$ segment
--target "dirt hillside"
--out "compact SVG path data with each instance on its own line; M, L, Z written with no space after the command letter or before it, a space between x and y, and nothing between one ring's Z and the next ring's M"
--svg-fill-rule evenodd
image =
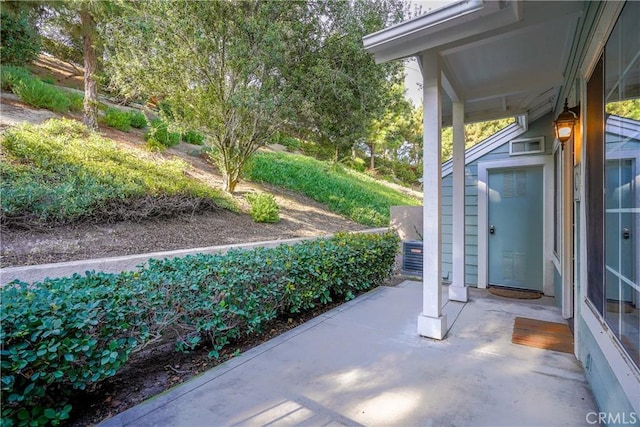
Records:
M276 224L255 224L249 215L222 210L159 220L155 219L138 222L126 221L108 224L78 224L43 230L3 230L1 235L0 262L1 267L39 264L206 246L323 235L340 231L352 231L366 228L327 210L321 204L301 195L275 187L266 187L244 182L238 186L235 198L244 209L249 208L242 195L249 191L265 191L274 194L281 210L281 221ZM3 92L0 101L0 129L23 122L39 123L59 115L46 110L33 109L22 103L12 94ZM223 180L217 170L202 158L196 156L200 147L184 143L165 152L164 157L180 156L193 166L191 175L221 188ZM144 143L141 131L133 129L129 134L104 126L100 130L103 135L120 143L139 147ZM80 119L79 116L65 114L66 117Z

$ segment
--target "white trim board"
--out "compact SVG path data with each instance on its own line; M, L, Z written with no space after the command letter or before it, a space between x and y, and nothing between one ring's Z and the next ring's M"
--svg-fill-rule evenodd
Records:
M591 334L605 357L617 380L630 402L636 412L640 414L640 399L634 399L634 396L640 396L640 371L636 368L622 349L620 349L616 339L612 335L607 325L602 322L600 316L586 299L583 299L581 303L581 315Z
M525 116L521 116L517 118L516 122L511 124L479 143L471 147L465 151L465 166L479 159L487 154L526 132L528 128L527 124L527 120ZM442 164L442 178L451 174L453 169L453 159L450 159Z
M543 166L543 294L550 296L554 296L553 279L553 197L553 156L544 155L538 156L524 156L493 161L478 163L478 284L478 288L487 288L488 282L488 172L495 169L536 166Z

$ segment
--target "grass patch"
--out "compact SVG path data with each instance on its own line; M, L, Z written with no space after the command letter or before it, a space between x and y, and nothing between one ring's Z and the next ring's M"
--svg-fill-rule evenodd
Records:
M22 67L8 66L2 66L0 69L0 77L2 90L10 91L19 97L22 102L37 108L43 108L58 112L81 112L83 109L83 95L64 90L53 85L51 79L40 80L26 69Z
M305 156L283 153L257 153L252 157L245 171L246 178L259 182L264 182L297 191L319 202L326 204L331 211L341 214L361 224L373 226L389 226L390 207L396 205L419 205L421 201L403 194L386 186L367 176L339 165L320 161Z
M69 110L70 103L69 99L65 93L54 86L33 78L19 81L13 85L12 90L23 102L37 108L45 108L57 112L65 112Z
M104 220L154 216L166 216L166 209L173 209L173 213L182 206L185 210L205 208L217 206L236 210L235 203L222 192L186 175L190 165L181 160L168 160L156 157L142 150L120 147L113 141L88 130L81 123L71 120L62 119L48 121L41 125L26 124L6 130L0 141L2 148L0 152L0 185L1 207L0 219L3 225L16 226L66 223L84 219Z
M12 66L2 66L0 69L0 79L2 90L7 91L12 91L13 86L18 82L24 80L32 79L33 77L30 72L26 69L22 67Z
M102 121L108 126L120 130L124 132L129 132L131 127L130 119L130 115L128 112L124 111L114 108L109 108L106 113Z

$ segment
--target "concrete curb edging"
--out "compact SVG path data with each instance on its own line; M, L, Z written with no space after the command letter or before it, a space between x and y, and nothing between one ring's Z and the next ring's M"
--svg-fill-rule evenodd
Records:
M74 274L83 274L88 271L100 271L108 273L119 273L125 271L132 271L145 264L151 258L159 259L179 257L198 254L211 254L224 253L233 249L252 249L258 247L271 248L284 244L291 245L305 241L315 240L321 238L331 238L333 234L329 235L257 242L185 249L104 258L25 266L4 268L0 269L0 287L15 280L31 283L50 278L70 276ZM383 233L389 229L385 227L358 231L352 233Z

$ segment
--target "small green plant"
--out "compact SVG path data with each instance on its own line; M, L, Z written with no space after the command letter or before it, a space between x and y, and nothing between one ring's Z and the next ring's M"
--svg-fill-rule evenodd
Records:
M6 66L4 65L0 67L0 78L2 90L7 91L13 91L13 86L20 81L33 79L31 73L26 69L22 67L14 66Z
M203 145L204 143L204 135L198 132L191 130L188 131L182 135L182 140L187 143L195 145Z
M279 221L279 207L273 195L266 193L249 193L245 196L251 207L250 213L254 221L260 223L262 222L267 223L275 223Z
M37 108L45 108L57 112L64 112L69 109L70 101L66 94L61 90L53 86L34 78L29 79L22 79L13 85L12 90L22 101Z
M106 125L125 132L129 132L131 127L130 116L128 112L120 110L116 108L109 108L106 113L102 120Z
M56 81L54 77L52 76L46 76L41 78L41 81L48 84L55 85Z
M142 129L146 127L147 125L147 121L146 117L142 112L135 110L130 110L128 114L129 114L129 121L131 126L138 129Z
M157 119L152 120L149 131L145 133L144 137L146 141L153 139L158 143L165 147L171 147L179 144L180 140L180 133L174 132L169 132L167 123L158 117Z
M350 158L346 160L343 162L346 166L359 172L363 173L365 172L367 167L366 162L362 159L358 157L354 158Z
M146 149L151 152L157 153L165 151L167 148L166 146L155 139L155 138L151 137L146 140L145 145Z
M292 152L293 152L297 151L301 149L301 142L298 138L290 137L286 136L281 139L280 143L284 146L286 147L287 151Z
M69 110L73 112L82 112L84 108L84 97L82 94L71 92L67 92L67 96L69 100Z

